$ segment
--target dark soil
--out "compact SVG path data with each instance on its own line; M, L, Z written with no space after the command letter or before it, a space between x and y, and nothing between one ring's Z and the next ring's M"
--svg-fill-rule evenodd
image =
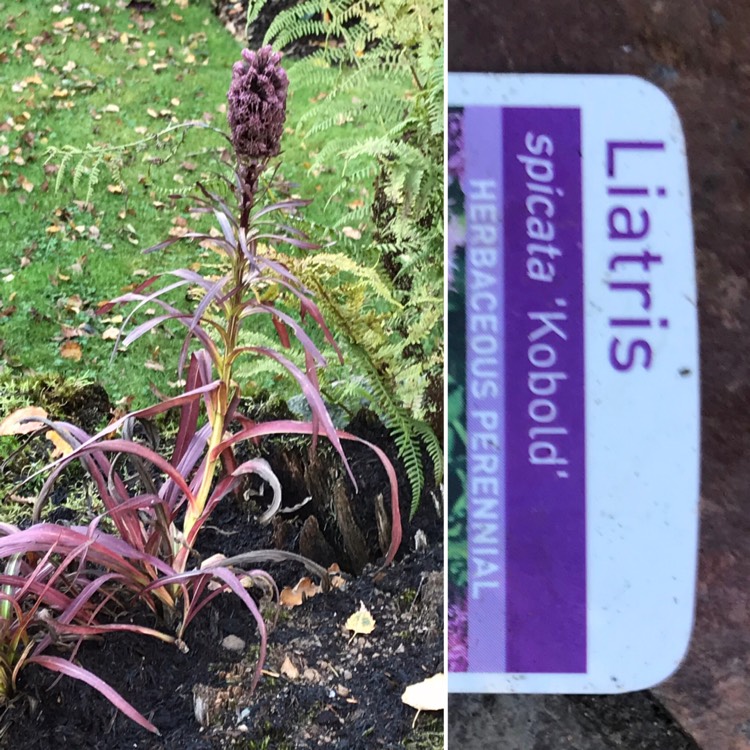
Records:
M451 744L469 750L487 747L490 737L494 743L500 739L503 747L521 750L699 750L699 746L678 726L660 703L646 691L626 695L608 696L516 695L486 696L452 695L449 704Z
M331 490L338 504L318 500L269 527L260 527L254 519L264 502L247 491L241 497L225 499L200 537L197 552L204 557L219 551L227 555L276 547L309 555L326 565L336 561L347 572L345 585L307 600L300 606L282 610L278 625L270 635L266 673L254 695L249 690L257 655L257 628L239 600L226 594L205 610L187 630L188 654L142 636L120 635L82 646L79 662L112 685L157 725L163 736L157 740L123 716L93 689L67 677L54 684L55 677L32 665L21 672L20 693L0 719L0 746L25 750L46 750L54 744L84 750L139 748L202 750L230 748L383 748L425 747L442 747L442 714L423 714L412 730L415 711L400 702L405 687L443 670L442 524L433 501L434 486L426 490L418 515L408 523L408 491L402 486L402 511L405 521L404 540L395 564L382 569L383 546L376 530L375 500L381 494L389 508L387 476L365 446L346 447L360 493L352 492L334 452L322 448L311 460L306 442L277 442L260 447L282 481L286 506L293 506L307 494ZM384 427L370 415L361 415L348 429L381 446L395 460L397 454ZM352 639L344 624L363 602L377 623L373 633ZM294 563L264 566L281 587L295 584L306 572ZM237 635L248 645L237 655L220 645L227 635ZM196 694L209 709L206 727L195 718L194 703ZM352 545L342 533L356 528L363 545ZM342 526L336 517L343 506L349 509L349 523ZM422 530L427 542L414 551L416 530ZM294 665L291 677L280 672L286 658Z
M200 616L188 632L188 655L147 638L124 635L85 645L79 662L104 678L156 724L163 736L155 739L123 716L92 688L66 678L53 687L54 676L31 666L22 673L21 693L2 720L7 730L1 746L23 750L47 750L54 745L82 750L124 750L137 747L153 750L215 750L227 748L403 748L427 729L439 738L430 747L442 747L442 714L421 716L414 731L411 727L415 712L400 701L405 687L442 670L442 548L436 546L429 551L407 556L381 575L373 567L342 589L316 596L295 609L283 612L281 621L271 635L265 675L254 695L249 692L257 643L255 626L239 601L227 596ZM363 600L377 623L372 635L351 640L343 622L358 609ZM228 635L237 635L250 643L249 654L234 656L219 644ZM204 729L194 716L194 694L208 703L210 725ZM288 657L300 674L292 680L279 672ZM271 568L281 582L294 583L295 577Z

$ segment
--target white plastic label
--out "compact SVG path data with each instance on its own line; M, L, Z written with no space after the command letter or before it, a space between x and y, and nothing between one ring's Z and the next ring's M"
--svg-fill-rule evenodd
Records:
M610 693L651 687L673 673L686 651L692 625L697 554L699 475L699 383L695 269L686 154L679 118L665 95L651 84L633 77L457 74L449 76L449 246L450 280L448 326L449 416L449 690L460 692Z

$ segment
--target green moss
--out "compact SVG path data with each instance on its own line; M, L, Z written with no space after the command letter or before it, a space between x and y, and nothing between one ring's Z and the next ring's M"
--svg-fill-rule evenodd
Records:
M445 745L445 740L443 726L443 712L422 712L418 717L414 728L404 742L404 746L406 750L442 750Z

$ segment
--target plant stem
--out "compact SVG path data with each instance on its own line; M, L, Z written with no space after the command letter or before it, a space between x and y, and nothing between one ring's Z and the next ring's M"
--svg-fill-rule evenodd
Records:
M177 568L183 571L193 540L195 526L204 510L209 498L216 471L221 462L220 456L213 457L214 451L223 440L228 408L231 401L230 395L236 386L233 382L232 375L234 356L238 343L246 286L245 276L249 268L249 262L241 250L241 244L238 239L232 268L233 284L233 293L230 301L225 349L219 369L220 384L213 399L213 406L209 414L212 430L207 450L206 463L200 486L195 498L195 504L187 508L183 530L184 541L186 546L176 557ZM240 196L241 217L239 231L247 236L250 216L253 206L257 181L257 164L243 173L244 178ZM250 252L254 256L254 241L251 241Z

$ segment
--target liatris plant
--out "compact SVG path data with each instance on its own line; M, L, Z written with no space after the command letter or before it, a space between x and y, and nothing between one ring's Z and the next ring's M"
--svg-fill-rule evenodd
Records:
M258 682L266 648L266 628L258 606L245 587L259 585L278 597L273 579L260 569L245 571L244 566L285 556L300 560L326 581L326 570L293 554L254 550L228 559L215 555L200 563L194 551L195 540L218 503L237 488L245 474L258 474L274 488L274 500L260 521L268 522L281 505L280 485L269 464L260 458L238 464L233 449L239 442L279 434L310 434L313 447L321 434L333 444L353 481L341 440L356 440L371 446L386 469L391 489L392 537L385 563L392 561L401 540L396 474L382 450L335 428L319 391L317 372L326 360L302 324L311 320L340 357L335 341L310 293L277 257L264 257L261 243L290 245L312 251L316 246L283 218L309 203L299 198L265 205L261 178L271 159L280 153L288 81L278 54L266 47L255 53L245 50L234 68L228 95L228 116L236 162L228 199L199 182L196 212L213 215L221 231L218 237L198 231L164 241L145 252L156 252L184 238L210 244L225 255L230 270L217 280L183 268L147 279L137 288L105 305L101 313L119 304L136 303L127 320L145 305L158 305L164 312L131 330L121 342L126 346L167 320L181 324L186 332L178 368L185 378L185 392L149 408L126 415L92 437L70 423L36 420L55 431L71 450L54 463L34 507L34 525L24 530L0 527L0 558L9 561L0 581L0 703L9 692L23 663L35 663L91 683L134 720L154 732L156 728L102 681L66 660L44 654L51 646L72 642L75 654L81 639L116 628L101 621L103 614L127 600L140 599L174 634L139 628L185 649L183 635L198 612L223 591L234 592L254 615L260 632L260 656L252 686ZM284 420L256 423L240 415L241 385L234 378L235 362L245 356L268 357L286 369L303 391L313 413L310 422ZM64 528L40 522L42 510L61 472L75 459L84 463L106 511L87 527ZM131 438L134 424L175 408L180 410L179 427L171 455L165 456ZM271 319L280 347L244 346L239 342L242 326L264 317ZM205 294L195 310L183 312L165 300L166 294L187 285L200 286ZM291 348L294 337L304 352L304 369L282 352ZM299 320L274 302L285 297L300 307ZM124 464L135 470L136 480L122 476ZM157 289L156 282L168 276L173 281ZM111 531L101 528L103 518L109 519Z

